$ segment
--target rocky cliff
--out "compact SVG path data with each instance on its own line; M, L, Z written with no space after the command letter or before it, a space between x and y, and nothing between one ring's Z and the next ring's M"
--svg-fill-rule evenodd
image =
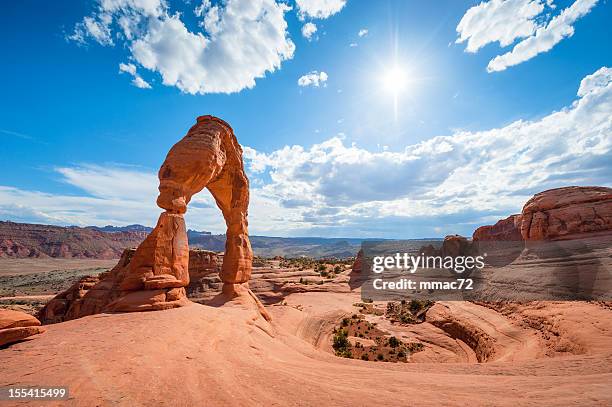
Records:
M570 186L543 191L536 194L526 202L520 215L513 215L499 221L493 225L479 227L473 234L473 241L564 240L609 233L612 231L612 188L602 187L588 187Z
M108 259L119 258L125 248L136 246L142 242L147 235L146 231L133 231L105 232L89 228L52 226L48 225L30 224L10 222L0 222L0 258L42 258L47 257L70 258L85 258Z

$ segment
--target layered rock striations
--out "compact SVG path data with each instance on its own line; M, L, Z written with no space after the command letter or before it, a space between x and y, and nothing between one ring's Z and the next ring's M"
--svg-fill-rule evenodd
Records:
M612 188L602 187L588 187L571 186L548 190L538 193L526 202L520 214L510 216L497 222L496 224L479 227L473 234L473 241L532 241L577 239L584 237L610 233L612 229Z
M537 194L528 201L523 208L521 216L520 231L523 240L561 240L577 238L586 235L592 235L596 233L604 233L612 231L612 189L604 187L584 187L572 186L548 190Z
M497 222L493 225L482 226L476 229L473 234L472 239L474 241L521 241L522 237L520 231L521 215L510 215L510 216Z
M106 232L91 228L67 227L9 222L0 222L0 258L80 258L111 259L118 258L125 248L133 247L141 243L146 236L146 232L137 230Z
M8 345L17 342L34 335L45 332L44 328L40 327L41 323L38 319L28 314L18 311L4 309L0 309L0 347Z

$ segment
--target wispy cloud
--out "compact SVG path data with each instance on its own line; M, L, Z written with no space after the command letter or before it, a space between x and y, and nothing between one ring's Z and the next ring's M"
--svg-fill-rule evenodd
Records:
M551 49L564 39L572 36L574 32L573 23L589 13L599 0L577 0L554 16L555 7L551 1L535 0L489 0L481 3L468 9L457 26L458 37L456 43L462 43L467 42L466 52L475 53L488 44L496 42L502 47L507 47L520 40L511 51L497 56L490 61L487 67L488 72L502 71L512 66L517 65Z
M136 66L130 63L126 64L121 62L119 65L119 73L128 73L133 76L132 83L133 85L139 88L146 89L150 89L152 86L138 75Z
M15 137L28 140L34 140L34 137L33 137L29 135L18 132L12 131L10 130L0 129L0 133L6 135Z

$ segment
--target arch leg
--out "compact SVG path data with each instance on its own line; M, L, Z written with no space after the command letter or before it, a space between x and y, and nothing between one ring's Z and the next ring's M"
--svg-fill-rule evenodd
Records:
M225 253L220 277L224 284L239 284L246 283L250 279L252 266L253 254L248 235L248 221L249 187L248 180L242 168L226 167L216 180L207 186L222 212L226 222L227 227Z

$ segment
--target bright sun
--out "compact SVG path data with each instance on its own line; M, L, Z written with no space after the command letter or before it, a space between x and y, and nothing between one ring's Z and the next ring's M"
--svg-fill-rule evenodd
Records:
M386 90L392 93L396 94L403 90L407 83L407 79L404 71L399 66L395 66L384 73L383 79L383 84Z
M400 92L401 93L406 90L408 83L408 78L405 70L397 64L392 67L385 72L384 72L381 78L382 80L382 85L385 91L389 93L393 96L393 108L395 120L398 120Z

